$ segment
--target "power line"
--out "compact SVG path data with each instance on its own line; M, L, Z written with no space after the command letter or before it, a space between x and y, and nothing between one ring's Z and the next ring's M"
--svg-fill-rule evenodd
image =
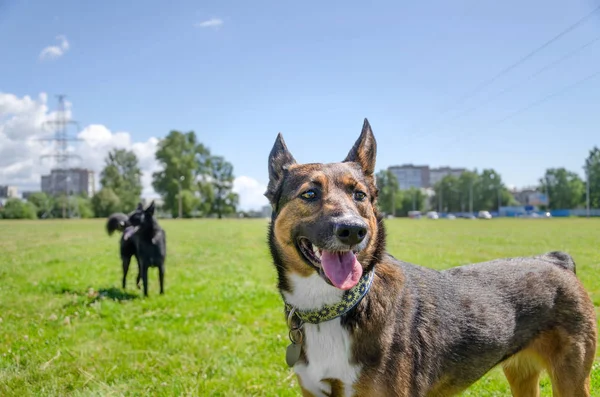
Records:
M55 131L53 136L49 138L42 138L41 141L49 141L54 144L54 150L52 154L41 156L42 159L47 158L55 159L56 165L56 169L59 177L64 178L64 186L65 200L62 207L62 218L78 217L78 208L74 201L74 197L72 196L69 164L71 159L76 159L81 157L69 152L69 142L81 141L81 139L70 136L67 129L68 125L75 125L79 127L78 123L67 116L65 101L66 95L61 94L57 95L58 101L58 108L56 112L56 116L54 120L49 120L44 123L45 126L52 126ZM60 182L55 183L60 187Z
M593 39L578 47L541 68L524 79L511 86L500 91L476 105L471 107L448 120L445 122L455 121L491 102L501 96L517 88L530 81L541 74L549 70L575 55L600 40L600 36L598 36ZM431 134L429 133L424 133L421 137Z
M600 10L600 5L586 15L535 49L512 64L503 69L491 78L485 81L472 90L460 97L455 104L460 104L474 95L498 79L526 61L547 47L554 42L570 32L586 21L595 13Z
M470 91L464 94L445 110L441 112L442 115L448 113L454 107L466 101L494 82L532 57L547 47L551 44L575 29L589 19L594 14L600 10L600 5L599 5L587 14L536 48L510 65L506 67L489 79L483 82ZM580 50L588 46L586 45L578 50ZM567 58L573 55L568 55ZM591 45L592 43L587 44Z
M513 118L558 96L562 95L572 89L600 75L600 70L599 70L561 89L543 97L515 111L491 124L487 127L488 129L503 123ZM459 142L473 134L467 134L443 146L447 147L450 145ZM479 133L482 130L478 130Z

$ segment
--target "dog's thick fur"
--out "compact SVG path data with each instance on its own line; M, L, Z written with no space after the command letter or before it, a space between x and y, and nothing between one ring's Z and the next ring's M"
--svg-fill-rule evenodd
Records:
M554 396L589 396L591 367L594 359L597 336L594 306L575 274L575 263L569 255L561 252L552 252L537 256L501 259L438 271L397 260L385 251L384 223L377 209L377 190L374 177L376 145L369 123L366 119L362 133L344 162L329 164L298 164L288 150L280 133L269 156L269 182L266 194L274 209L269 230L270 251L278 274L278 288L286 301L299 310L314 310L340 300L343 292L319 273L319 267L304 254L299 245L299 238L309 239L314 246L336 252L353 249L364 273L374 269L375 275L371 288L359 304L341 317L318 324L304 323L301 358L294 366L304 396L448 396L457 394L470 386L496 365L501 364L514 396L539 396L539 374L546 369L551 379ZM367 230L363 240L354 246L345 245L334 231L340 225L362 225Z
M135 244L136 256L139 262L140 274L138 277L138 286L140 275L143 285L144 296L148 296L148 269L151 267L157 267L159 272L160 294L164 294L165 259L166 261L166 236L165 232L160 226L154 217L155 207L153 201L152 203L145 209L139 204L138 208L129 216L128 221L135 230L132 239Z
M140 262L137 253L136 244L133 237L134 228L129 221L129 217L136 211L132 211L129 215L122 213L113 213L108 218L106 226L108 235L112 235L117 230L122 233L119 243L120 253L122 264L123 273L122 282L122 288L126 289L126 279L132 257L135 257L138 264L138 272L136 284L139 289L140 275ZM141 203L138 209L138 211L141 207Z

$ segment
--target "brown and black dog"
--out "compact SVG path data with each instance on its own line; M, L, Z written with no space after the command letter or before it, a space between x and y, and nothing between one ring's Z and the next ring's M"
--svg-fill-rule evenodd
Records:
M274 208L268 236L270 249L278 275L278 287L284 300L292 344L288 347L286 359L297 375L304 396L451 396L469 387L496 365L501 364L514 396L539 396L539 374L546 369L551 379L554 396L590 396L590 370L594 360L597 336L594 306L575 274L575 263L567 253L553 252L538 256L502 259L439 271L399 261L386 252L384 223L377 209L377 190L374 177L376 144L369 122L365 120L361 135L343 162L327 164L297 164L279 134L269 157L269 182L266 194Z

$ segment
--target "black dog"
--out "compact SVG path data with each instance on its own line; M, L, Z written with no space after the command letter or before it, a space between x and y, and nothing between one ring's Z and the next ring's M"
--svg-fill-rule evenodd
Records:
M141 272L140 265L140 261L137 252L136 244L133 238L135 229L129 221L129 217L133 215L137 211L142 209L141 204L140 203L137 210L132 212L128 215L121 213L114 213L109 216L106 227L109 235L111 235L117 230L123 233L120 240L120 254L122 262L123 273L122 284L122 288L126 289L126 279L131 260L134 255L138 264L138 274L136 284L139 289L140 276Z
M154 216L155 207L153 201L144 211L141 202L137 208L128 218L127 223L133 227L132 236L131 238L135 245L136 255L139 265L138 286L140 275L143 282L144 294L147 297L148 277L148 267L158 267L159 272L160 294L164 294L164 282L166 251L166 236L165 232L159 225Z

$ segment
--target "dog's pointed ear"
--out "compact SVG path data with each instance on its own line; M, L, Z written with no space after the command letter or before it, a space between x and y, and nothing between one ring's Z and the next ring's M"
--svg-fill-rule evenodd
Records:
M139 201L137 208L137 210L143 210L143 204L140 202Z
M151 216L153 216L155 211L155 205L153 200L147 208L146 207L145 213Z
M282 134L279 133L272 149L270 153L268 161L269 181L265 196L273 203L277 191L283 178L283 174L288 167L296 163L296 162L292 155L289 151L284 141Z
M377 146L375 138L368 120L365 118L362 130L359 137L343 162L355 162L359 163L364 173L369 176L373 175L375 169Z

